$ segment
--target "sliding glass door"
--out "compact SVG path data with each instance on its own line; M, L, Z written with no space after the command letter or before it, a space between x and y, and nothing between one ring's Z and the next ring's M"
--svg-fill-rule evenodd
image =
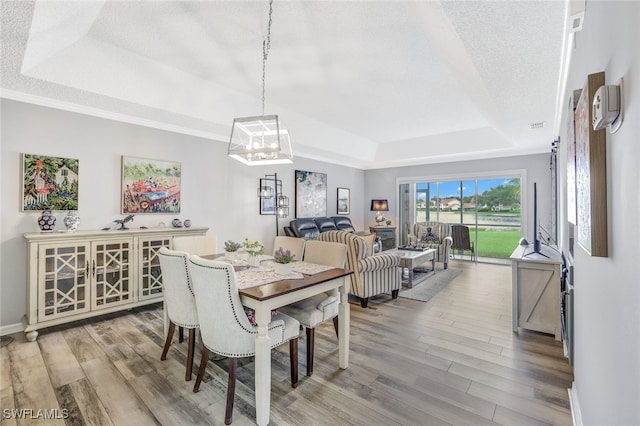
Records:
M401 244L407 244L409 234L413 233L413 224L426 221L435 221L464 226L456 231L468 233L475 257L470 250L452 250L453 254L456 258L469 259L473 258L491 262L500 259L508 259L517 244L521 234L520 199L520 176L506 176L491 178L435 180L400 184L399 192L400 202Z

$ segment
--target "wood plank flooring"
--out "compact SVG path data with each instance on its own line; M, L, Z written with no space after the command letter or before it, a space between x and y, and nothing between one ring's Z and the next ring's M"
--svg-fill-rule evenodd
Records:
M561 344L548 335L532 332L511 333L511 268L504 266L453 261L449 266L465 270L428 303L384 295L371 299L366 310L352 303L350 368L339 369L337 339L330 321L316 329L315 372L311 378L304 376L306 359L304 333L300 337L300 383L297 389L290 388L288 344L273 351L271 425L514 425L572 425L567 391L573 380L572 370L563 356ZM175 339L166 361L160 361L163 341L162 307L153 306L42 331L36 342L27 342L21 332L12 336L15 341L0 348L0 404L2 409L56 409L68 416L45 424L93 425L215 425L224 423L226 384L226 361L211 361L199 394L192 393L193 380L185 383L186 341L181 344ZM254 365L250 358L239 362L233 425L254 424ZM40 419L5 418L2 425L44 424Z

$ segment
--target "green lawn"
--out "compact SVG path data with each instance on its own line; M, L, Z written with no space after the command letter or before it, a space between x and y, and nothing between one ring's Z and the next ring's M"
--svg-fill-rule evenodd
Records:
M478 254L478 256L486 257L509 258L516 247L521 237L520 231L516 230L506 230L502 231L494 230L486 230L482 228L479 228L478 233L478 241L476 245ZM474 240L474 232L471 231L470 239Z

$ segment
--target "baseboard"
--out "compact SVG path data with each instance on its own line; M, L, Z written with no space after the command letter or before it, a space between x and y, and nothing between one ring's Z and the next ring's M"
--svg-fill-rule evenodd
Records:
M573 422L573 426L583 426L582 418L578 398L575 382L573 382L572 387L568 389L569 400L570 404Z
M24 331L24 327L22 323L15 323L17 324L13 324L4 326L0 326L0 336L2 336L19 332L23 332Z

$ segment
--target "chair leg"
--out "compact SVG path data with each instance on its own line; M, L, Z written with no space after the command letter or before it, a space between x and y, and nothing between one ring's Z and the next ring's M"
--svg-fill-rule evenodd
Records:
M171 320L169 323L169 327L165 342L165 343L162 354L160 359L163 361L166 360L166 356L167 354L172 341L175 330L175 325Z
M368 298L360 298L360 303L362 308L367 308L368 304Z
M339 339L339 317L337 316L336 315L333 319L333 323L337 339L338 337Z
M206 348L203 343L201 351L201 359L199 368L196 380L194 384L193 391L195 393L199 392L199 387L205 373L209 357L210 352L208 348Z
M228 381L227 390L227 396L225 418L225 424L230 425L232 421L235 391L236 377L236 364L237 366L236 358L229 357Z
M183 327L180 326L179 329L179 343L182 343L184 340L184 331Z
M306 375L310 377L313 373L314 357L314 347L315 333L314 328L306 328L306 334L307 340L306 338L307 358L307 371Z
M189 329L188 341L188 345L187 362L185 380L190 381L191 380L193 364L194 353L195 343L195 333L196 329L194 328Z
M296 388L298 385L298 337L290 340L290 360L291 368L290 366L291 374L291 383L293 388Z

